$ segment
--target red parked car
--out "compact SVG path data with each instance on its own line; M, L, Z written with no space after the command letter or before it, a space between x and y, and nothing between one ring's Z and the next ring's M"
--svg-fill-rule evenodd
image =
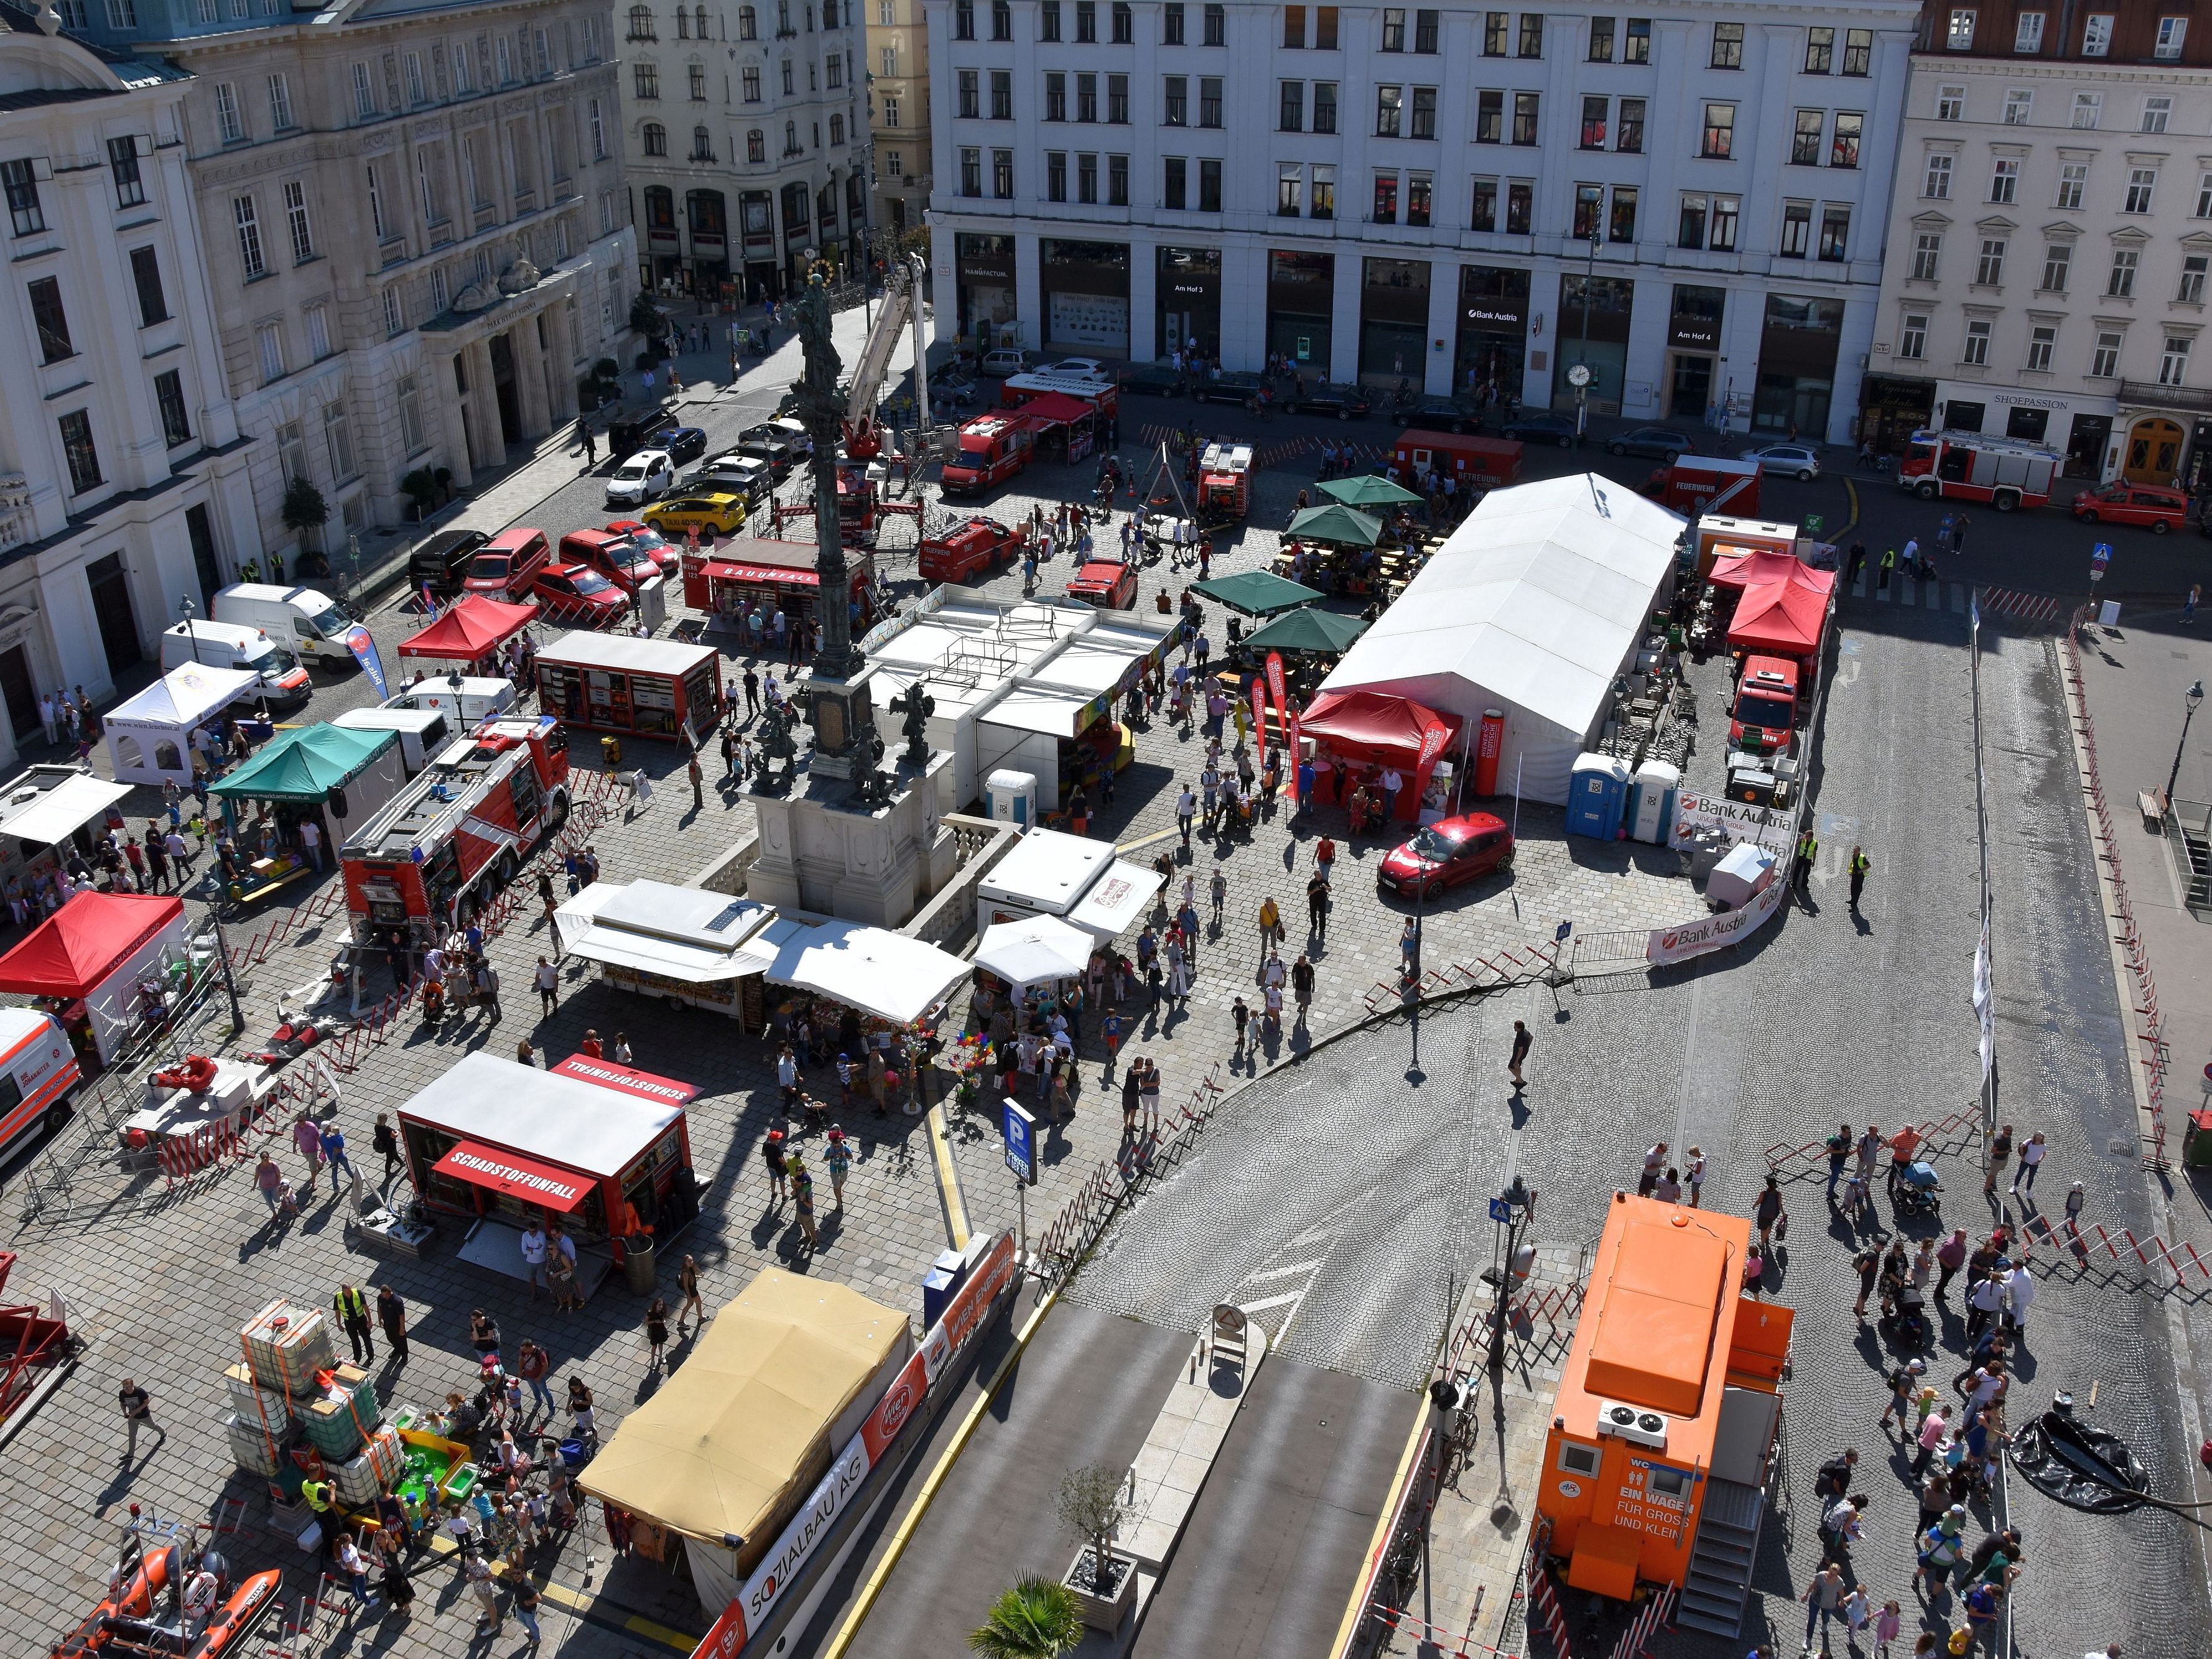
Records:
M2160 535L2186 526L2189 498L2183 491L2163 486L2122 482L2075 495L2072 506L2073 515L2081 523L2110 523L2145 527Z
M650 553L637 546L630 538L614 532L585 530L562 536L559 550L562 562L580 564L609 579L625 593L634 596L641 585L662 574L660 567Z
M1382 892L1406 897L1432 897L1447 888L1510 866L1516 843L1504 820L1492 813L1474 812L1443 819L1423 828L1383 858L1378 869L1378 888Z
M658 564L663 576L672 580L681 577L681 544L671 542L658 531L637 520L612 521L604 527L608 534L626 537L635 548L650 556Z
M530 596L544 607L550 620L573 626L603 629L620 621L629 611L630 600L608 577L580 564L557 564L546 567L532 580Z

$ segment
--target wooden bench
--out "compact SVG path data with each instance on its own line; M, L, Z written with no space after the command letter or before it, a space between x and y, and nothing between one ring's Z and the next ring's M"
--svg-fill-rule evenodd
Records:
M2146 789L2138 791L2138 803L2142 816L2147 824L2154 829L2161 828L2170 809L2169 803L2163 791L2156 789Z

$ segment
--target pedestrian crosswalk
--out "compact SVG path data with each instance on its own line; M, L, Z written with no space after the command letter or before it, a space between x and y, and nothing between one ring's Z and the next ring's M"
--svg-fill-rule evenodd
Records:
M1967 614L1975 589L1969 584L1942 580L1923 581L1893 572L1885 583L1880 572L1862 572L1847 587L1850 599L1962 615ZM2066 615L2067 601L2053 596L2002 587L1985 587L1979 589L1979 607L1984 615L2001 615L2030 624L2058 624Z

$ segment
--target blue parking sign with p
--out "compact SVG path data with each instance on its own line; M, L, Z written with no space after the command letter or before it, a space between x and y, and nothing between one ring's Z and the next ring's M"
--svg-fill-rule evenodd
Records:
M1003 1102L1002 1127L1006 1165L1024 1184L1034 1184L1036 1179L1034 1136L1035 1117L1010 1097Z

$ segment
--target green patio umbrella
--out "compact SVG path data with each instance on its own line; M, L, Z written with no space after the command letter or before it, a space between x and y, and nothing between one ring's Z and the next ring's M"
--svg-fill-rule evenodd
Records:
M1387 477L1370 474L1323 481L1318 484L1319 489L1340 504L1353 507L1419 504L1423 498Z
M1327 543L1372 548L1380 538L1382 526L1379 520L1340 503L1307 508L1295 516L1285 532L1289 537Z
M1265 571L1251 571L1204 580L1194 585L1197 592L1247 617L1265 617L1316 602L1324 597L1320 592Z
M1308 607L1279 616L1244 637L1243 646L1257 654L1274 651L1342 653L1365 631L1368 624L1356 617Z

